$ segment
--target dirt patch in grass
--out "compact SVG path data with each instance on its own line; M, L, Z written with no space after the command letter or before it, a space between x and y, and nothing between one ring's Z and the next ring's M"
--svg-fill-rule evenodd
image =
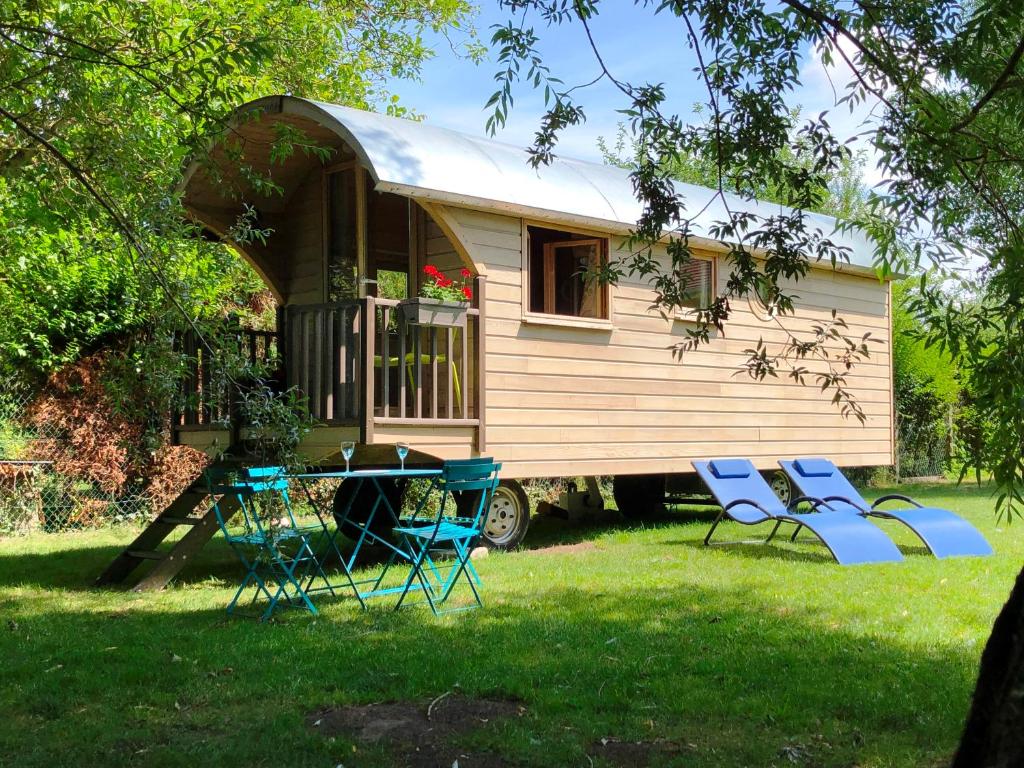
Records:
M562 554L584 552L597 550L598 548L594 542L588 541L584 541L571 544L563 544L531 550L531 554Z
M587 753L593 758L599 760L601 764L615 768L645 768L651 765L660 765L671 756L676 756L685 749L682 745L665 740L631 742L615 739L601 739L590 746Z
M479 699L456 695L444 695L428 703L392 702L322 709L307 715L307 725L326 736L344 735L364 744L382 744L391 747L398 765L410 768L435 768L439 766L450 766L457 760L460 768L505 768L512 765L499 755L485 752L468 753L459 749L455 743L460 735L491 727L497 722L521 716L525 710L519 702L501 699Z

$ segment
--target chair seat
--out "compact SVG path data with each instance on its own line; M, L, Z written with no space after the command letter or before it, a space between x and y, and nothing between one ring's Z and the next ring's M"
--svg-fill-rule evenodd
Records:
M257 546L261 546L282 541L308 537L309 533L322 530L319 525L315 529L312 527L295 529L291 528L284 528L277 530L273 536L256 531L245 533L227 535L226 538L229 542L242 543Z
M449 541L459 539L467 539L479 535L480 529L450 522L442 522L439 527L432 524L409 527L398 527L394 529L396 533L428 540L432 538L436 541ZM437 533L434 537L435 527L437 527Z

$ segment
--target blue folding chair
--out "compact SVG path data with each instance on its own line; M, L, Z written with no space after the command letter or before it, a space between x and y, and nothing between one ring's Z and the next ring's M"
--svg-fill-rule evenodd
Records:
M254 605L263 596L268 603L258 618L265 621L279 605L302 607L316 616L318 612L310 597L315 578L322 578L326 586L321 588L335 593L325 574L312 541L316 535L323 533L323 525L300 526L295 518L288 494L288 483L283 467L245 468L236 473L223 470L207 472L210 493L215 496L214 511L223 536L246 570L244 579L227 607L227 613L232 614L246 590L251 587L254 592L248 606ZM234 497L241 515L236 525L231 523L236 517L234 510L226 513L222 504L227 497Z
M482 606L479 590L482 581L470 560L470 554L482 535L484 514L489 507L493 493L499 482L500 465L489 458L446 461L434 487L441 493L441 503L435 520L429 521L421 516L430 499L426 496L421 500L413 516L394 530L402 539L412 562L396 607L400 608L411 589L417 588L421 590L435 615ZM469 585L475 604L446 610L442 608L458 584L460 577ZM455 561L446 567L437 565L432 554L442 547L452 549ZM460 517L454 497L459 494L470 494L471 502L462 508L470 513Z
M993 550L987 541L973 525L952 512L941 508L926 507L906 496L899 494L887 494L870 505L831 461L823 458L800 458L792 461L779 461L780 466L800 491L822 498L837 511L898 521L915 533L933 555L939 558L958 556L983 556L992 554ZM891 501L903 501L912 505L908 508L883 510L877 506Z
M706 546L720 522L726 517L747 526L772 521L774 526L765 543L770 541L783 523L795 524L797 532L805 527L817 536L837 561L843 565L903 560L902 555L892 541L878 528L860 517L832 510L824 500L808 496L794 499L788 509L777 497L750 461L743 459L725 459L709 461L692 461L693 466L722 509L704 540ZM817 511L808 513L790 511L802 502L808 503Z

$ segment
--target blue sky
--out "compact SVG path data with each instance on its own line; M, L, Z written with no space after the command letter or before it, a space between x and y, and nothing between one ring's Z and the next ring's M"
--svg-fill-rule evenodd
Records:
M613 74L623 81L666 83L671 110L682 115L691 115L693 104L707 100L703 85L693 70L696 60L686 43L681 22L666 14L656 15L625 0L607 0L600 5L601 13L591 26L598 48ZM414 109L433 124L483 136L488 112L483 108L496 86L493 77L498 68L493 52L479 65L454 53L446 39L431 40L438 54L424 66L422 80L390 84L406 106ZM598 136L614 139L617 123L624 119L616 112L627 104L624 96L605 80L576 96L587 112L587 123L564 132L557 153L567 156L599 161ZM580 23L545 28L538 17L532 22L541 41L540 49L553 74L569 85L590 81L599 74L598 66ZM845 107L837 108L830 76L840 90L846 73L833 69L827 72L814 52L808 49L803 65L802 86L792 96L792 103L812 115L829 109L831 122L842 139L862 130L866 109L851 116ZM516 102L506 127L496 138L522 147L530 144L544 109L542 95L523 84L515 93ZM475 22L481 41L489 42L492 24L505 24L510 18L495 0L480 0L480 12ZM865 174L871 183L879 179L873 166Z

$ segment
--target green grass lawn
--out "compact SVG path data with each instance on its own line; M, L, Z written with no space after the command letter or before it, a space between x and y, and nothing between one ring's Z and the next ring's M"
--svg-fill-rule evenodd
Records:
M309 725L308 714L324 707L402 700L425 704L445 692L521 701L523 715L457 736L458 746L520 766L607 766L600 740L653 743L650 765L723 766L938 766L948 759L956 745L984 642L1024 557L1019 527L996 524L988 490L935 486L908 489L928 503L958 510L980 527L998 552L993 558L937 561L895 523L884 523L908 557L904 563L842 568L819 546L808 543L701 547L710 516L677 514L647 525L572 526L552 519L535 520L527 549L480 560L486 609L435 619L425 607L390 613L384 604L362 613L352 599L323 602L319 619L296 610L267 625L224 615L239 572L230 552L216 540L174 586L157 595L94 590L88 585L133 533L126 530L0 540L0 765L232 765L387 766L399 764L386 744L367 745L343 734L328 737ZM763 529L721 527L720 538L749 538Z

